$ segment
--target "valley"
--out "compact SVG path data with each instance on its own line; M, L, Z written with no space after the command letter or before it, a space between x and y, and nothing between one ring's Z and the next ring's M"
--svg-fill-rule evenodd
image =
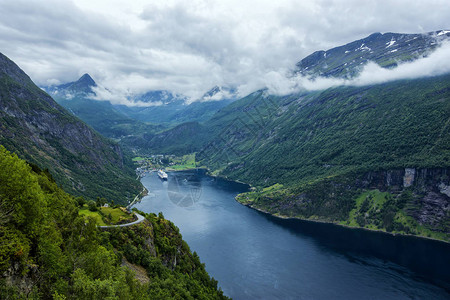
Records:
M236 197L238 201L246 205L278 216L322 221L399 233L416 235L449 241L450 235L449 199L446 190L449 185L450 137L449 74L431 77L363 86L336 87L321 91L305 91L285 96L270 95L266 90L257 91L223 108L210 119L202 123L186 123L158 134L155 138L147 142L149 149L158 149L162 153L179 155L195 152L196 165L208 168L212 174L250 184L254 190ZM360 200L369 194L386 193L384 200L373 203L369 198L361 209ZM329 50L330 53L347 51L355 45L368 41L364 39L339 48ZM374 35L367 38L373 41L377 36L383 46L386 38L391 36ZM423 48L423 44L409 50L415 53Z
M25 61L22 68L0 52L0 299L230 299L299 299L329 299L336 295L338 299L399 298L446 299L450 290L449 258L450 232L450 71L446 61L450 40L450 30L440 30L418 33L374 33L345 44L335 38L327 51L314 46L315 51L287 67L286 61L277 71L270 65L257 65L258 55L234 60L226 55L231 38L222 44L221 51L204 60L193 57L204 52L180 53L203 42L203 36L179 49L177 43L167 43L170 54L145 49L128 53L125 60L112 59L102 67L80 60L90 73L72 66L73 72L42 80L40 62ZM160 57L164 57L164 68L145 78L139 73L149 67L157 68ZM125 65L148 51L151 55L143 65ZM151 20L145 10L138 18L153 25L164 15ZM23 70L40 74L39 87ZM105 66L127 70L123 75L105 71ZM262 69L241 73L240 68L256 65ZM95 49L96 58L111 52ZM223 31L212 28L219 38ZM182 60L183 67L172 66Z

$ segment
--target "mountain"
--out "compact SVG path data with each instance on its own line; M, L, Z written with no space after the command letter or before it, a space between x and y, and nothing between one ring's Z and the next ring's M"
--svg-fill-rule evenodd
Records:
M177 102L183 103L186 99L184 96L172 93L172 92L164 90L156 90L154 91L149 91L145 93L142 95L135 97L135 100L137 100L148 103L155 103L160 102L164 104L176 103Z
M132 119L152 124L163 124L168 125L172 123L172 115L183 110L186 106L184 98L178 97L167 91L150 91L143 95L135 98L134 101L140 101L148 104L148 106L137 106L115 105L114 107L123 114Z
M180 126L160 134L154 138L163 153L195 151L198 164L208 167L214 174L253 185L253 191L239 196L238 201L255 208L277 215L339 223L345 225L420 235L450 240L450 216L447 211L450 206L450 97L450 74L439 76L357 87L336 87L321 91L305 91L285 96L270 95L266 90L257 91L223 108L201 126ZM414 53L420 49L426 54L435 49L434 43L425 42L430 38L442 37L441 32L425 35L423 47L408 48ZM374 44L366 41L374 39L385 48L396 34L379 35L375 34L364 40L375 49ZM359 41L326 52L330 62L337 53L343 53L363 43ZM315 74L331 76L342 73L330 66L329 71ZM390 56L386 57L380 52L378 62L387 61ZM360 55L369 59L372 54L369 49ZM184 137L179 144L176 137ZM350 75L353 71L357 69L347 69ZM319 65L311 61L310 66Z
M209 276L196 253L192 253L187 244L182 238L178 228L161 215L139 213L145 216L145 221L129 227L100 229L93 218L87 219L80 214L80 206L83 202L66 193L58 187L49 173L26 163L0 145L0 228L0 299L227 299L217 285L217 281Z
M130 118L123 114L108 101L103 101L93 100L92 97L94 94L92 88L97 86L94 80L88 74L84 74L79 80L72 82L56 86L45 87L45 89L56 101L70 112L91 126L104 136L118 140L126 136L140 136L147 133L152 133L163 129L165 127L159 126L154 126L146 124Z
M77 195L83 195L90 198L104 197L117 203L124 203L135 196L141 188L140 183L134 179L134 171L130 160L124 156L120 147L115 143L102 137L77 118L73 116L58 104L46 93L35 85L32 81L17 65L0 53L0 144L27 160L49 170L56 180L65 190ZM77 86L85 86L91 81L85 76Z
M400 63L414 60L426 56L438 47L440 43L450 37L450 31L442 30L425 34L375 33L363 39L352 42L342 46L325 51L317 51L303 59L296 64L297 68L296 73L309 76L342 77L348 78L356 76L363 66L370 61L374 62L385 68L394 68Z
M236 99L235 90L219 87L215 87L202 96L200 100L190 103L186 103L187 99L181 95L177 95L167 91L150 91L141 96L135 98L135 101L141 101L151 104L146 107L133 106L117 105L114 107L125 115L133 119L148 123L172 126L185 122L203 122L207 120L222 107L224 107Z
M222 108L225 107L233 101L233 99L225 99L221 100L210 100L202 102L199 101L188 104L190 105L185 105L182 110L177 111L173 114L171 114L171 122L174 124L180 124L186 122L204 122L211 118L214 114Z
M170 129L157 134L151 134L140 137L129 136L123 139L123 143L129 145L133 145L141 155L148 154L183 154L196 152L201 149L202 141L205 141L208 137L208 133L203 125L197 122L185 122Z
M187 105L185 97L166 91L150 91L141 96L135 98L134 101L146 102L150 106L135 106L113 105L108 101L100 101L92 99L95 93L92 89L96 84L89 74L84 74L79 80L56 86L43 87L56 101L70 112L91 126L104 136L115 139L128 150L146 153L155 149L151 146L153 138L158 132L185 122L199 122L208 120L213 114L233 101L236 97L235 90L221 87L215 87L203 95L202 100ZM222 97L230 97L225 99Z
M97 86L95 82L90 75L86 73L80 77L77 81L71 82L56 86L51 86L43 88L49 93L54 96L58 95L61 99L62 97L66 98L70 98L74 96L74 94L77 95L83 94L86 95L93 93L92 88Z
M226 99L232 100L236 100L238 98L236 89L220 86L215 86L207 92L202 96L200 100L203 101L209 101L214 100L218 101Z

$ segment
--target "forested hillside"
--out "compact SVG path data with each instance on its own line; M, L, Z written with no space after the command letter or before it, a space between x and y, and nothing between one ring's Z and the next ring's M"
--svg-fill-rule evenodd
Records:
M316 92L304 92L281 97L269 95L265 90L256 92L223 108L209 121L198 127L194 134L188 133L193 127L181 127L161 134L157 144L168 152L197 152L198 165L205 166L218 175L249 183L256 188L252 193L242 195L237 199L247 205L278 215L338 222L347 225L422 235L448 239L450 232L448 208L450 201L448 175L450 164L450 74L410 80L400 80L388 83L358 87L338 87ZM365 192L373 190L391 193L371 197L364 203ZM176 142L175 136L184 136L181 143ZM404 192L412 193L407 197L400 195Z
M450 75L439 77L395 82L379 85L363 87L339 87L320 92L279 97L268 96L263 93L257 93L223 110L212 119L208 126L217 130L215 137L200 153L199 159L215 169L225 166L221 174L240 178L258 185L267 186L277 183L293 184L355 171L362 172L410 167L424 168L450 166L450 126L449 122L450 114Z
M72 115L59 105L48 95L34 84L30 78L13 62L0 53L0 144L27 160L49 170L56 180L65 190L77 195L83 195L89 198L104 197L117 203L125 203L128 199L132 199L141 189L141 184L135 180L133 166L130 158L124 155L119 145L103 137Z
M340 222L349 225L432 236L449 239L450 219L447 208L450 199L446 189L449 185L447 172L450 165L450 75L438 77L400 81L365 87L340 87L318 92L276 97L259 92L231 105L217 114L208 125L208 129L216 131L214 139L205 144L196 157L205 165L216 171L220 175L250 183L256 187L255 191L237 198L243 203L276 214L287 216ZM358 200L365 190L391 191L381 202L367 202L366 207L360 210L362 200ZM402 204L394 204L406 189L411 193ZM424 226L428 230L418 230L418 226ZM413 173L407 183L408 172Z
M126 228L115 228L108 231L100 231L95 225L93 218L86 223L84 218L78 214L78 208L76 199L58 188L51 175L34 165L30 165L7 151L4 147L0 147L0 229L0 299L7 299L219 299L226 298L217 287L217 282L209 277L196 254L192 254L175 226L160 215L148 214L145 222Z

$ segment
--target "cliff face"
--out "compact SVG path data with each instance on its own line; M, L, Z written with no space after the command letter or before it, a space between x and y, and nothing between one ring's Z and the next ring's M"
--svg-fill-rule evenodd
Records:
M363 173L350 173L290 189L274 188L265 192L256 193L252 192L239 195L236 200L246 205L266 211L272 214L299 218L333 222L345 225L432 237L450 241L450 168L410 168L374 171Z
M139 188L139 183L134 182L131 168L126 167L121 150L117 144L105 139L56 103L53 99L35 85L27 75L13 62L0 53L0 141L8 150L16 152L19 156L44 168L48 168L58 182L68 191L75 194L81 194L93 198L99 196L118 202L125 201L127 194L131 197Z
M405 188L410 188L410 187L424 191L431 189L438 192L442 190L445 195L445 189L441 186L447 186L449 183L450 168L425 168L421 169L411 168L406 168L402 169L399 169L384 171L369 172L363 175L363 176L355 182L357 187L385 190L389 189L394 190L401 190Z
M436 228L442 224L450 221L450 168L432 168L424 169L407 168L387 171L369 172L356 181L355 187L367 189L378 189L382 191L389 191L398 194L407 189L411 190L416 196L414 203L414 209L410 209L408 212L420 225L427 225L432 228ZM450 227L446 227L446 232L450 234Z

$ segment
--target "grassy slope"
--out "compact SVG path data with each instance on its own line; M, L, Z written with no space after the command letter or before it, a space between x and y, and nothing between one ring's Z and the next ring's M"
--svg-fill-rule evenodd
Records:
M125 220L132 220L132 215L123 211L119 208L105 207L100 207L98 211L90 211L86 205L79 209L79 214L87 218L89 217L94 218L96 224L100 226L116 224L120 221ZM111 214L111 220L108 219L109 214Z
M183 170L187 170L196 168L195 154L188 154L176 158L172 161L176 164L172 166L168 169L178 170L177 171Z

